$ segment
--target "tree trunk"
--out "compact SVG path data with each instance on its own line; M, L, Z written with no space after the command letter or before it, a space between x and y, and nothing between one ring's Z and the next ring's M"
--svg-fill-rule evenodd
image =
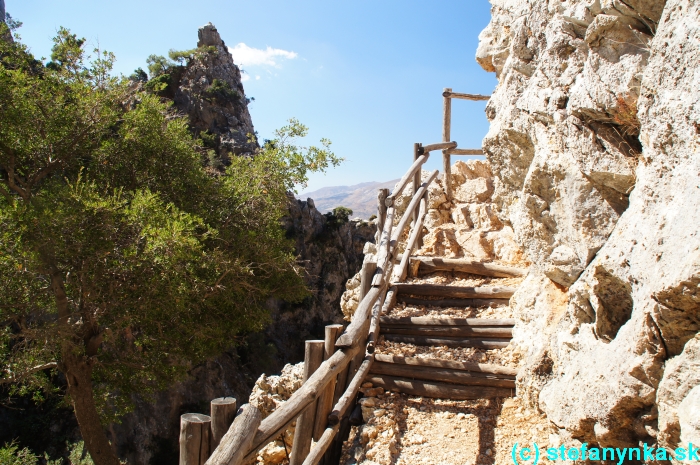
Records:
M92 342L94 338L88 338L87 342L74 336L69 326L70 308L64 286L62 273L52 266L51 279L51 286L55 297L59 318L59 334L62 339L62 360L60 366L66 377L68 385L68 391L85 445L95 465L120 465L119 460L111 446L108 440L98 414L93 395L92 376L92 363L89 357L77 354L75 344L82 345L87 352L96 352L97 347Z
M108 440L98 414L93 395L92 376L92 366L85 357L63 352L63 362L66 369L65 373L68 383L68 391L85 445L93 460L96 465L120 465L119 460L111 446Z

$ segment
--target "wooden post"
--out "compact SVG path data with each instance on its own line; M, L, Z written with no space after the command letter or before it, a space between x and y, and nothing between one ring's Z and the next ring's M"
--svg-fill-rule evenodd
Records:
M422 169L414 174L413 185L413 194L414 196L420 186L421 182L421 173ZM415 162L421 154L421 149L420 151L421 143L414 143L414 150L413 161ZM417 216L415 212L412 215L412 222L415 222Z
M315 441L319 441L326 429L328 416L332 409L333 405L333 396L335 389L336 379L334 378L328 384L319 397L314 428L314 432L313 437ZM341 333L343 329L343 325L338 324L336 325L329 325L325 327L324 352L324 361L332 356L335 351L335 341Z
M377 208L377 232L375 235L375 243L378 244L381 237L382 232L386 218L387 208L386 203L386 199L389 195L389 189L384 188L378 189Z
M206 415L189 413L181 415L181 425L179 441L180 449L180 454L179 465L204 465L210 454L211 428L211 417Z
M245 404L240 410L238 415L230 426L225 434L222 438L219 445L205 465L238 465L242 464L251 446L258 428L262 419L262 414L258 409L250 404ZM222 405L232 405L230 403Z
M211 438L211 451L215 450L226 433L233 422L236 415L237 406L237 402L236 398L230 397L223 397L212 400L210 404L211 422L211 429L212 433Z
M362 301L367 294L372 284L373 277L376 271L377 267L377 263L372 261L363 262L363 266L361 272L361 281L360 290L359 301Z
M450 142L451 133L451 99L448 95L443 98L443 142ZM451 159L449 151L443 150L443 157L444 185L446 196L449 202L452 200L451 177ZM444 93L449 93L453 90L450 88L445 88Z
M290 459L290 465L301 465L310 451L314 426L314 422L317 406L317 402L312 402L299 416L297 420L292 451ZM323 362L325 341L323 340L307 340L305 346L304 382L307 381Z

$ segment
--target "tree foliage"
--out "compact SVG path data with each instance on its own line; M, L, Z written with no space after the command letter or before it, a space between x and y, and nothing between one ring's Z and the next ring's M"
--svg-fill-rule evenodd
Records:
M185 376L189 367L232 346L243 333L261 329L269 317L264 303L272 296L295 302L307 295L292 246L280 227L289 191L307 180L308 174L339 163L325 139L320 147L298 147L294 139L307 135L307 129L294 119L253 157L235 158L222 176L208 176L201 163L206 149L192 138L186 121L175 114L169 103L152 94L138 92L128 79L110 76L114 56L98 50L90 57L84 51L85 41L61 27L55 40L50 62L44 66L20 43L0 40L0 346L0 384L11 385L11 395L46 390L51 372L61 371L68 381L68 391L88 450L97 464L117 464L106 444L100 422L112 422L129 409L133 393L149 396ZM148 58L152 74L162 60Z

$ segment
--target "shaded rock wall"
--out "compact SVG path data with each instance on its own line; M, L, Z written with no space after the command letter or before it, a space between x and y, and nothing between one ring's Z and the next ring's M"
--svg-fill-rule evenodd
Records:
M700 238L697 233L700 216L700 8L695 1L595 0L555 1L492 0L492 20L481 36L476 60L488 71L495 72L500 81L485 111L492 125L482 144L497 176L494 195L500 220L512 226L516 237L534 266L531 274L510 302L519 318L514 338L526 361L518 377L519 393L544 412L561 430L562 439L611 446L630 446L642 441L675 448L680 438L698 437L698 424L684 413L698 405L696 364L700 363L695 337L700 327Z

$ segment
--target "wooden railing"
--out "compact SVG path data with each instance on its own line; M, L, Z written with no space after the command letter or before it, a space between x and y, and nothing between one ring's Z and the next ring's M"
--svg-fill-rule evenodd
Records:
M449 141L449 125L443 142L424 146L420 144L414 144L414 162L390 194L387 189L380 189L378 197L377 244L376 262L365 262L362 270L361 299L349 325L343 331L340 325L327 325L324 340L306 341L303 384L291 397L265 419L261 418L260 412L249 404L242 406L233 420L230 409L215 408L212 401L212 417L199 414L186 414L181 417L180 451L180 465L238 465L253 462L260 450L270 442L279 438L292 423L297 421L289 465L337 464L339 460L342 443L349 431L349 414L354 410L359 390L374 361L374 348L379 331L380 315L395 304L397 291L395 284L405 280L410 256L419 240L427 210L429 185L439 176L437 170L430 173L425 182L421 182L421 169L433 151L441 150L444 156L466 152L456 148L458 143ZM413 183L413 195L404 213L394 227L396 212L395 200L402 194L409 182ZM397 254L397 247L409 224L410 228L403 255ZM447 98L467 98L468 94L452 94ZM222 424L229 429L221 438ZM216 425L216 435L212 435L212 425ZM443 180L447 189L449 177Z
M489 100L491 96L473 94L469 94L452 92L452 88L445 88L443 92L443 143L450 141L451 125L451 103L454 98L463 100L480 101ZM443 149L444 186L447 199L451 201L453 197L451 183L451 155L483 155L483 150L479 149L459 149L455 148Z

